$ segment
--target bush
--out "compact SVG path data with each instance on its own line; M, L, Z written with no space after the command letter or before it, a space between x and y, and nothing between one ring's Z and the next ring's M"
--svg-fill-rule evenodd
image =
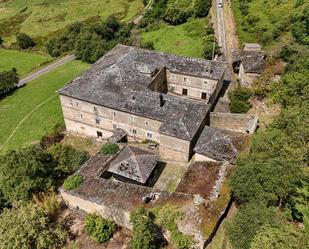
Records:
M164 17L164 21L165 21L170 24L174 25L178 25L186 22L189 16L189 14L188 13L176 8L168 8L166 12Z
M204 45L202 55L203 58L210 60L212 60L215 55L220 51L216 38L214 34L209 34L204 37L204 42L203 40Z
M196 0L194 6L194 10L196 18L197 17L206 17L208 14L210 10L212 3L212 1L210 0Z
M141 47L145 49L154 50L154 43L152 41L148 41L143 43L142 42Z
M27 49L35 46L35 44L31 37L28 35L24 33L21 33L16 37L17 41L18 44L21 49Z
M72 190L78 188L84 181L84 180L83 176L76 174L78 175L74 175L69 177L65 180L63 185L64 189L68 190Z
M57 165L55 169L56 173L60 176L64 174L70 174L74 172L79 169L81 165L85 163L89 158L89 154L87 152L83 151L79 151L70 146L61 144L56 144L52 146L51 146L48 151L53 157Z
M64 137L63 130L64 132L64 128L62 125L56 124L53 129L51 133L43 136L40 141L40 145L43 149L47 149L51 146L60 142L61 142Z
M90 214L86 216L85 223L85 228L87 235L88 235L98 243L103 243L109 241L112 237L117 228L115 223L109 220L104 219L94 214Z
M116 154L119 150L119 146L117 144L111 143L107 143L103 145L100 150L100 153L104 155L111 155Z
M154 231L154 225L153 221L150 216L150 214L145 208L141 208L136 211L131 213L130 217L130 221L133 227L133 237L131 243L132 248L135 249L155 249L159 248Z
M253 94L251 89L242 87L237 87L237 88L230 92L229 91L230 107L230 111L233 113L245 113L252 107L250 103L248 101L249 99Z

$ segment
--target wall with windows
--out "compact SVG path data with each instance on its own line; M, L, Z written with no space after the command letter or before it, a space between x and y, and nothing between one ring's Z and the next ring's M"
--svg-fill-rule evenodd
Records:
M191 98L199 100L203 100L207 103L213 99L212 95L216 92L218 88L221 89L222 85L220 81L198 77L192 76L171 72L170 70L166 70L166 75L168 87L168 91L175 94L186 96L189 98Z
M142 117L100 106L94 105L94 104L64 96L60 96L61 103L66 126L68 131L76 133L81 135L106 139L111 136L114 129L120 128L126 131L130 137L142 140L147 139L159 142L160 138L159 129L162 123L159 121Z

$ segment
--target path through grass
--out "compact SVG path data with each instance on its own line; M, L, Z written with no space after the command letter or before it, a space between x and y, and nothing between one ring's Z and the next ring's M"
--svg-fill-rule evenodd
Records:
M34 80L24 87L17 90L0 101L0 146L4 143L17 126L19 122L37 106L44 101L56 94L56 91L89 67L89 65L78 61L74 61L66 64L49 73ZM39 140L43 135L51 131L56 123L63 123L63 118L59 98L57 97L52 99L43 105L28 117L22 124L8 143L4 146L0 152L10 149L14 149Z
M171 26L164 24L162 24L161 28L157 30L148 32L144 32L141 34L143 41L152 41L154 44L155 50L161 51L178 55L190 56L197 57L201 57L202 53L203 45L202 39L205 32L205 29L208 25L208 21L205 17L200 19L194 19L184 24L176 26Z
M14 50L0 49L0 71L9 70L14 67L16 68L19 75L23 76L28 73L34 69L39 67L42 63L45 63L52 60L50 56L31 53Z

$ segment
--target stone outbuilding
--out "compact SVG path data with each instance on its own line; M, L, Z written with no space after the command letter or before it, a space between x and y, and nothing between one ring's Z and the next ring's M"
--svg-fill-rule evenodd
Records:
M108 173L116 179L123 182L128 182L137 184L146 185L157 165L159 160L159 156L155 154L145 150L132 146L126 145L119 153L115 158L110 164L106 172Z

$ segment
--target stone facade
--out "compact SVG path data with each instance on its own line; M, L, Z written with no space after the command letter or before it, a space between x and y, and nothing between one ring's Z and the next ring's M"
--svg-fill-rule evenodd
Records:
M239 76L240 85L244 87L248 87L252 86L252 83L257 80L260 76L260 73L251 73L247 72L246 74L244 67L242 63L241 62L239 69L238 78Z

